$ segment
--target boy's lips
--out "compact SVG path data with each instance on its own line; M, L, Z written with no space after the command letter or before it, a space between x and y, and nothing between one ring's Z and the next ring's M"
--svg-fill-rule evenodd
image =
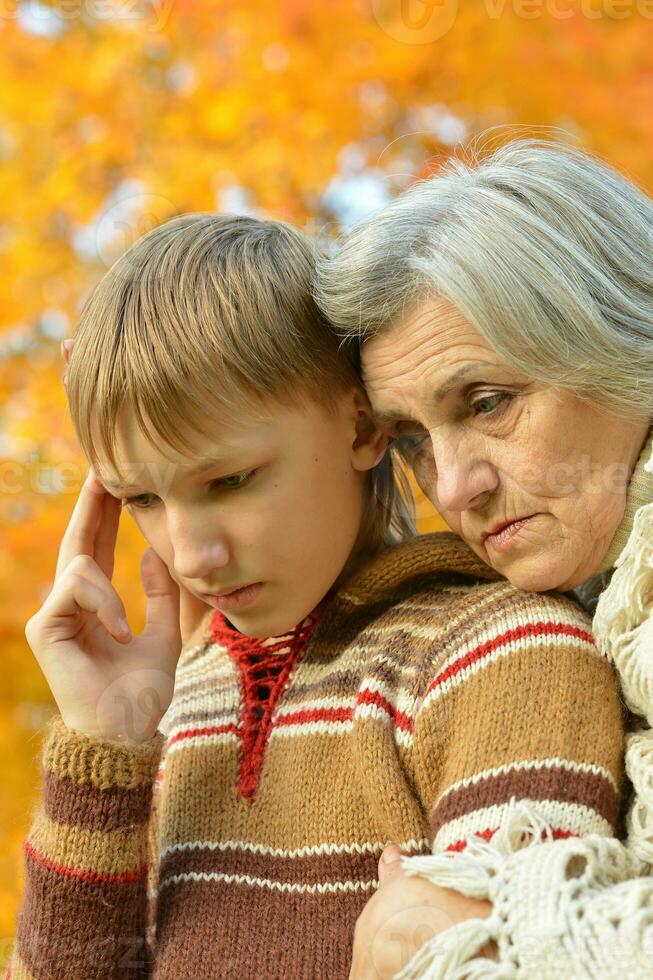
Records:
M247 583L249 584L232 586L205 592L201 594L207 597L220 597L229 595L235 592L248 587L250 585L256 583Z
M264 583L258 582L246 586L233 588L230 590L223 590L218 594L205 594L206 600L212 605L223 612L237 611L250 605L257 599Z

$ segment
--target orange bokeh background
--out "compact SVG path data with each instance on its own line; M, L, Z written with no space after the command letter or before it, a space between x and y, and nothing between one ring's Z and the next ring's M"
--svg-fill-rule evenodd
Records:
M0 614L4 679L0 693L0 813L0 970L10 948L23 885L21 845L41 790L37 764L42 726L53 709L48 689L24 637L24 625L51 589L58 545L87 468L75 443L61 380L60 339L73 335L80 304L111 262L137 236L171 215L200 210L246 211L290 220L326 240L348 227L490 127L511 127L509 134L557 135L597 152L650 191L653 172L653 0L475 0L289 0L270 6L223 0L87 0L40 3L3 0L0 5L0 514L3 530L0 579L4 600ZM132 522L122 523L114 581L134 627L140 631L144 609L136 585L143 542ZM422 499L418 507L422 531L443 526Z

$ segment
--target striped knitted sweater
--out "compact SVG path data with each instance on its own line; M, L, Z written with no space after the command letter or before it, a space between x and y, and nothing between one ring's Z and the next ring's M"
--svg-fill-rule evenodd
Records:
M41 752L45 788L25 843L26 888L8 977L62 980L125 977L192 978L348 978L356 919L378 886L377 862L385 845L396 841L407 856L459 850L470 833L490 839L512 798L534 800L561 838L619 831L624 712L611 666L594 646L586 614L568 597L519 592L489 569L455 536L447 533L418 538L381 553L287 636L258 642L240 635L212 610L181 654L172 703L153 739L135 748L67 730L57 715L50 721Z

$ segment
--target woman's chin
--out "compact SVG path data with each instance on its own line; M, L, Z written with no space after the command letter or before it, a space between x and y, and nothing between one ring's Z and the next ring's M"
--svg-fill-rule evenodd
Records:
M555 590L562 592L571 590L580 584L582 580L571 574L569 568L562 566L559 559L554 556L549 560L541 553L530 559L525 556L513 562L492 561L492 566L510 582L515 588L531 592L542 592Z

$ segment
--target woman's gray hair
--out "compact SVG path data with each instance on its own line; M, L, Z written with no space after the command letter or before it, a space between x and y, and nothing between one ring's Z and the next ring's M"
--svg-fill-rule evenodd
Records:
M653 202L628 179L583 151L549 140L516 139L486 154L473 152L465 159L450 157L436 175L420 181L358 227L342 243L335 255L319 262L315 290L316 300L339 334L355 344L374 336L420 301L440 296L454 304L504 360L535 379L574 391L577 395L628 417L653 417Z

